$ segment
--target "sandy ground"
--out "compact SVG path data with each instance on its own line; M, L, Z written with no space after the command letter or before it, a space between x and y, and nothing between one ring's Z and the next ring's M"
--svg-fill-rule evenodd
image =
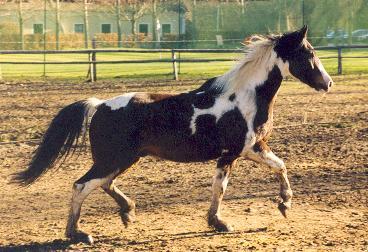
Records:
M234 226L235 231L230 233L217 233L208 228L205 218L211 195L210 188L215 165L214 161L206 163L180 164L150 157L142 159L139 164L118 179L118 187L137 202L137 221L125 229L121 222L115 202L101 190L97 190L88 197L83 206L81 220L82 228L94 236L95 245L71 244L64 236L72 183L86 172L91 164L89 152L85 152L77 159L71 159L58 171L49 173L29 188L21 188L9 183L11 173L24 169L37 143L26 140L39 138L56 112L62 107L74 101L92 96L106 98L131 90L181 91L188 90L200 82L162 83L147 83L101 82L96 84L54 83L0 83L0 251L23 250L109 250L132 251L227 251L261 250L292 251L297 250L368 251L368 76L348 76L336 78L336 85L331 93L324 96L299 83L287 82L282 86L275 108L275 130L269 144L274 152L286 162L294 195L293 208L286 220L277 210L278 184L269 169L249 161L239 160L239 166L233 171L223 205L223 217Z

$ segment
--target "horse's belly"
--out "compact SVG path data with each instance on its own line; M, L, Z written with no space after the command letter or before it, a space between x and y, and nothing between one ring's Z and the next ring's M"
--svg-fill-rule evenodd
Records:
M210 160L215 159L221 156L222 151L219 145L216 141L206 142L205 140L201 141L194 141L190 139L186 139L179 142L169 141L161 141L161 144L159 143L149 145L142 148L144 154L156 156L165 159L178 162L201 162Z

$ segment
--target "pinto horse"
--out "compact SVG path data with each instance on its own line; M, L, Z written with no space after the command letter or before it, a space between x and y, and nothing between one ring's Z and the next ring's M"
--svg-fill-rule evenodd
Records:
M208 224L218 231L231 231L232 227L221 219L220 207L232 168L239 156L268 166L275 172L280 184L280 195L282 200L277 207L286 218L286 210L291 207L292 192L287 176L287 172L284 162L277 157L266 144L267 140L271 133L273 122L273 105L283 78L289 75L293 76L314 89L328 91L333 82L320 61L311 45L306 38L307 26L299 30L281 35L254 36L249 39L243 59L224 75L210 79L197 89L186 93L176 94L128 93L106 100L92 98L76 102L62 109L51 122L27 169L15 175L15 180L21 184L28 185L34 182L59 160L68 155L85 132L90 117L92 116L89 128L90 143L94 163L89 171L74 183L72 201L65 235L73 240L93 243L92 237L79 229L78 223L82 203L93 190L100 187L118 203L122 220L125 225L134 220L135 212L135 203L120 191L114 184L114 180L142 157L151 155L178 162L202 162L217 159L217 168L213 178L212 193L212 200L208 213Z

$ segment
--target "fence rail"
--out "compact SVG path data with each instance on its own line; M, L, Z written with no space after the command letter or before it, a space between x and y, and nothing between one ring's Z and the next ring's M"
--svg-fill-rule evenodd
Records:
M44 55L49 54L87 54L89 60L83 61L4 61L0 61L0 64L14 64L18 65L31 64L45 65L66 64L89 64L90 81L95 82L97 79L97 64L129 64L152 63L171 63L173 71L173 79L179 80L178 63L183 63L214 62L220 62L233 61L233 59L225 58L199 59L182 59L177 57L177 53L240 53L244 51L241 49L152 49L148 50L138 49L83 49L81 50L0 50L0 55L19 54L40 54ZM98 53L171 53L171 59L159 59L137 60L126 60L100 61L96 60ZM342 60L345 58L354 59L368 58L368 56L342 56L342 49L368 49L368 45L355 45L351 46L327 46L315 47L316 50L337 50L337 56L332 56L320 57L320 59L337 59L337 74L342 74L343 69ZM92 43L93 47L95 48L95 43Z

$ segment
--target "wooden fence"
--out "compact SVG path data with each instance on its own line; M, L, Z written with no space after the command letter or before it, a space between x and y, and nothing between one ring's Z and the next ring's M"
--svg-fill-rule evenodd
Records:
M89 71L90 81L95 82L97 79L97 64L129 64L152 63L166 62L172 64L172 73L175 80L179 80L178 63L185 62L212 62L219 61L223 62L228 61L233 61L233 59L227 58L197 59L182 59L177 57L178 52L179 53L241 53L242 49L153 49L149 50L131 49L86 49L82 50L7 50L0 51L0 55L5 54L40 54L44 55L49 54L88 54L88 61L31 61L0 61L0 65L3 64L39 64L43 65L52 64L89 64ZM97 57L99 53L171 53L171 59L134 60L97 61ZM342 56L343 49L368 49L368 45L356 45L352 46L331 46L315 47L316 50L337 50L337 56L320 57L320 59L337 59L337 74L342 74L343 68L342 60L349 58L368 58L368 56Z

